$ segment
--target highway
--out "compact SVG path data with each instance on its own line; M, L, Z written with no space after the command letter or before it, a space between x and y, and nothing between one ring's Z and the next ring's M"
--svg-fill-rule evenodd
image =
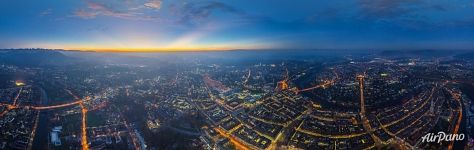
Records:
M315 86L302 89L299 89L297 87L295 93L298 94L298 93L312 90L320 88L325 88L335 83L339 78L339 76L335 70L334 69L332 70L335 76L333 79L329 80L324 80L324 82L320 84L316 85ZM286 81L285 82L286 84Z
M359 75L358 74L357 79L359 82L360 101L360 114L362 122L362 124L365 129L370 135L374 141L378 144L382 143L379 137L378 137L374 134L373 133L374 130L371 127L368 118L364 115L366 114L365 109L365 105L364 88L364 80L365 76L363 75Z
M14 106L18 105L17 102L20 95L23 89L23 87L21 87L17 95L14 99L13 105L16 105Z
M334 83L334 80L327 80L322 83L315 86L299 90L297 90L297 93L311 90L319 88L325 88Z
M80 105L82 114L81 127L81 140L82 150L89 150L89 145L87 141L87 129L86 131L87 125L86 123L87 119L87 111L88 111L84 105L84 100L79 98L79 97L74 94L68 89L65 90L76 99L78 99L77 101L69 103L58 105L51 106L47 106L46 109L51 109L65 107L73 105L78 104Z
M457 111L459 112L459 114L457 120L456 125L453 131L453 135L457 134L459 130L462 119L463 114L462 113L462 106L461 97L458 93L454 93L453 91L448 89L448 91L452 96L459 104L459 107ZM454 141L453 139L448 146L448 150L452 150L453 149Z
M46 106L31 106L30 108L37 110L41 110L54 109L59 108L66 107L74 105L80 104L84 101L82 100L77 100L75 101L63 104L56 105Z
M229 139L231 143L235 146L237 150L250 150L250 148L244 144L242 143L231 135L229 134L217 127L213 128L222 136Z
M87 125L86 124L87 110L82 102L80 103L79 103L81 107L82 116L82 120L81 123L82 121L81 129L82 133L81 136L81 140L82 150L89 150L89 146L87 140L87 133L86 129Z

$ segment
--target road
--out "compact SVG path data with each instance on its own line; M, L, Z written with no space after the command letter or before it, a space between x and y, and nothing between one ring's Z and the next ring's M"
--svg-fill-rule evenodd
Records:
M459 113L457 120L456 126L455 127L453 131L453 135L457 134L459 130L461 123L463 114L462 113L462 106L461 97L458 93L454 93L452 90L448 90L448 91L457 102L458 102L459 106L458 110L457 110ZM448 150L452 150L453 149L454 141L453 139L448 146Z
M235 146L237 150L250 150L250 148L244 144L242 143L231 135L220 129L221 128L215 127L217 128L214 128L220 135L229 139L231 143Z
M82 124L81 129L82 133L81 140L82 149L85 150L89 150L89 146L87 141L87 137L86 126L87 128L86 122L87 110L84 105L84 100L73 94L70 90L66 90L67 92L73 96L73 97L78 100L75 101L63 104L46 106L19 106L18 101L18 99L22 91L21 87L18 94L14 99L14 100L12 104L1 104L2 106L6 106L6 110L0 113L0 117L7 113L8 113L8 111L13 109L22 108L38 110L36 118L36 123L37 123L39 116L39 111L42 110L54 109L66 107L79 104L81 106L82 118ZM31 144L35 135L35 131L31 134L28 148ZM33 132L36 130L37 124L35 124L33 128Z
M2 106L6 106L6 109L0 113L0 117L1 117L10 111L10 110L18 108L18 106L17 102L20 95L22 91L23 87L21 87L17 95L16 95L12 104L1 104Z
M364 115L366 114L365 109L365 105L364 88L364 80L365 76L361 75L358 75L357 78L359 82L360 101L360 114L362 122L362 124L365 129L369 134L375 142L376 144L380 144L382 143L379 137L378 137L372 132L374 131L370 125L368 118Z
M87 130L86 132L87 123L86 125L87 110L82 102L80 103L79 103L81 107L82 116L82 120L81 123L82 121L81 129L82 133L81 140L82 150L89 150L89 145L87 141Z
M37 110L41 110L54 109L59 108L66 107L79 104L83 103L83 100L78 100L68 103L56 105L46 106L31 106L30 108Z
M402 117L401 118L391 122L383 125L384 128L385 126L385 128L395 124L401 121L402 120L403 120L412 115L420 109L422 108L432 99L436 89L437 89L437 85L434 85L436 86L432 88L430 96L420 105L422 106L417 107L415 110L411 111L407 114Z
M298 93L312 90L320 88L325 88L335 83L339 78L339 76L335 70L334 69L332 70L335 76L334 78L330 80L326 80L322 83L314 86L312 87L301 89L296 89L295 93L298 94Z
M63 107L70 106L75 104L79 104L81 108L82 115L81 126L81 140L82 150L89 150L89 145L87 141L87 129L86 131L87 125L87 114L88 110L87 109L84 105L84 100L79 98L78 96L74 94L68 89L65 90L76 99L78 99L77 101L60 105L51 106L47 106L51 108L49 109L56 108L60 108L61 106Z

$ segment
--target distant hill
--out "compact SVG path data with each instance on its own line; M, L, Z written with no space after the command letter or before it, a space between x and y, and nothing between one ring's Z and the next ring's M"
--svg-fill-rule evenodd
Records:
M474 52L467 52L469 53L464 53L456 55L455 58L469 60L473 61L474 59Z
M70 57L66 56L59 51L54 50L34 49L3 49L5 50L0 50L0 64L17 65L15 66L26 67L33 67L50 66L54 66L67 65L75 62L75 60Z
M382 56L395 57L426 57L424 58L431 57L451 56L453 55L459 52L455 52L447 50L386 50L388 51L383 51L379 54Z

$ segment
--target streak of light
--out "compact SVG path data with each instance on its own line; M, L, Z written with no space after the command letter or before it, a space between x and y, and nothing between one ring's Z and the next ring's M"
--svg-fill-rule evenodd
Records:
M250 148L233 137L234 136L229 135L224 131L218 128L214 128L218 133L224 137L229 139L231 143L235 146L237 150L250 150Z
M86 124L87 110L83 104L84 103L80 103L82 114L82 124L81 129L82 133L81 140L82 150L89 150L89 145L87 141L87 133L86 129L87 125Z

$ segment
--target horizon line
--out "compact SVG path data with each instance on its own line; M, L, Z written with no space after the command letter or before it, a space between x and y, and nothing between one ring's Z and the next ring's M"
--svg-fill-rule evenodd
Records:
M58 51L85 52L108 53L177 53L184 52L182 53L191 52L221 52L244 51L289 51L287 50L296 51L473 51L474 49L427 49L429 48L423 49L376 49L372 48L362 49L361 48L355 49L339 49L329 48L323 49L313 48L301 49L303 48L293 49L289 48L269 49L194 49L154 49L99 49L95 50L91 49L73 49L51 48L0 48L0 50L47 50Z

